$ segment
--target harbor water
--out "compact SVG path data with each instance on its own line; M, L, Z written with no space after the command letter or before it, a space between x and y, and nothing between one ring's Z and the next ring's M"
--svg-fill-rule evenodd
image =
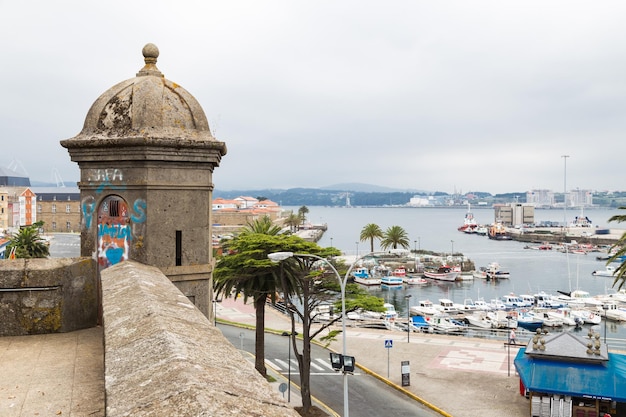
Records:
M615 291L612 278L592 275L593 270L604 270L607 262L597 260L594 252L584 255L568 254L553 250L535 250L525 249L526 243L514 241L496 241L483 236L459 232L457 228L462 225L467 208L357 208L321 207L311 206L307 215L308 220L315 224L326 224L328 228L317 244L336 247L348 256L361 256L371 252L370 243L359 241L360 232L366 224L373 223L385 230L391 226L400 226L407 232L411 245L410 249L422 249L445 253L461 253L474 262L477 268L495 261L511 274L509 279L487 281L482 279L449 282L430 280L427 284L415 285L403 285L400 289L367 288L371 293L381 297L394 305L401 316L406 314L407 308L406 295L411 295L409 306L427 299L435 303L442 297L461 304L467 299L483 299L488 302L505 294L533 294L541 292L558 295L558 291L584 290L593 295L609 294ZM596 209L584 211L598 228L623 229L626 225L607 221L612 215L626 214L623 210ZM535 221L571 221L581 212L573 210L535 210ZM610 321L606 323L606 337L626 339L626 324ZM491 224L493 220L493 209L471 210L479 224ZM379 241L374 241L374 251L380 251ZM604 322L595 330L604 334ZM295 213L298 207L290 207Z

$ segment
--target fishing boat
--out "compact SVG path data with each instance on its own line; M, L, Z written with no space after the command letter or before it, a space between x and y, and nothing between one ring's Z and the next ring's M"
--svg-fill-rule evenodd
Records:
M460 273L459 271L454 271L452 267L446 265L442 265L435 271L424 271L424 277L428 278L445 281L456 281Z
M354 282L359 284L368 286L373 285L381 285L381 279L370 274L369 270L365 267L358 267L353 270L352 275L354 279Z
M399 266L393 270L392 275L396 276L397 277L402 277L406 276L406 268L403 266Z

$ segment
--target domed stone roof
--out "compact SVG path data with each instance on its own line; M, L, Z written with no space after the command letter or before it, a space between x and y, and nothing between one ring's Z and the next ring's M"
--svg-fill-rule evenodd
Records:
M100 96L92 105L86 117L82 131L76 137L62 142L98 141L98 139L138 139L198 141L216 141L210 131L207 119L203 110L198 102L192 95L179 85L166 79L156 66L159 51L155 44L147 44L142 50L145 64L135 77L119 83Z

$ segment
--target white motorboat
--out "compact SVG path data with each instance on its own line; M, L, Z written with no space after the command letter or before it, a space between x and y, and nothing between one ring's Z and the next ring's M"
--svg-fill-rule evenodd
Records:
M507 309L525 308L533 306L532 304L524 300L520 297L512 293L505 295L500 297L500 301L504 304L506 310Z
M537 308L529 311L531 315L543 321L543 326L548 327L561 327L564 323L563 319L560 318L553 315L549 314L549 309L545 308Z
M465 316L466 321L468 322L469 326L476 327L484 329L492 329L500 327L495 319L485 311L474 311L473 313Z
M554 296L550 294L544 292L540 292L533 295L534 301L534 305L538 307L542 307L549 308L553 309L563 307L563 303Z
M410 307L410 314L414 315L423 316L434 316L440 314L439 310L435 308L432 302L428 300L422 300L416 305Z
M492 310L507 310L507 307L501 300L497 299L491 299L489 303L489 307L490 306Z
M440 304L433 306L437 309L442 313L451 314L456 314L463 310L464 306L460 304L455 303L449 299L443 298L438 300Z
M459 333L463 332L467 330L467 326L457 320L455 320L448 316L441 315L437 316L430 317L428 321L431 325L435 333L441 333L450 334Z
M615 271L616 273L616 268L611 265L607 265L604 270L594 270L592 273L593 276L595 276L614 277Z
M589 292L582 290L575 290L570 293L571 297L575 299L580 300L584 303L586 307L602 307L602 301L596 298L591 296Z
M576 319L571 313L571 309L568 307L562 307L555 309L546 309L548 316L556 318L561 320L564 325L574 326L578 324L582 324L582 321Z
M584 323L589 324L600 324L602 319L600 315L591 311L587 310L583 308L571 308L571 315L576 319L581 319Z
M606 319L617 321L626 321L626 309L620 307L617 303L613 302L606 302L602 305L602 309L597 309L596 312Z

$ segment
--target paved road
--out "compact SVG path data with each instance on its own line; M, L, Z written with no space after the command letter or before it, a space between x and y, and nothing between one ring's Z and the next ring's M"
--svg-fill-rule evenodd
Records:
M354 417L377 417L381 416L396 417L412 416L421 417L432 417L441 415L400 392L377 379L357 369L354 375L348 375L350 415ZM311 375L311 392L319 400L339 414L343 414L343 375L334 371L329 360L329 351L313 343L312 348ZM266 364L276 370L287 379L289 372L289 341L287 337L266 333L265 347L266 351ZM220 324L218 326L233 345L249 352L254 352L254 331L226 325ZM292 352L291 355L291 381L299 385L298 364ZM295 386L293 390L300 391ZM239 336L244 335L243 339Z

